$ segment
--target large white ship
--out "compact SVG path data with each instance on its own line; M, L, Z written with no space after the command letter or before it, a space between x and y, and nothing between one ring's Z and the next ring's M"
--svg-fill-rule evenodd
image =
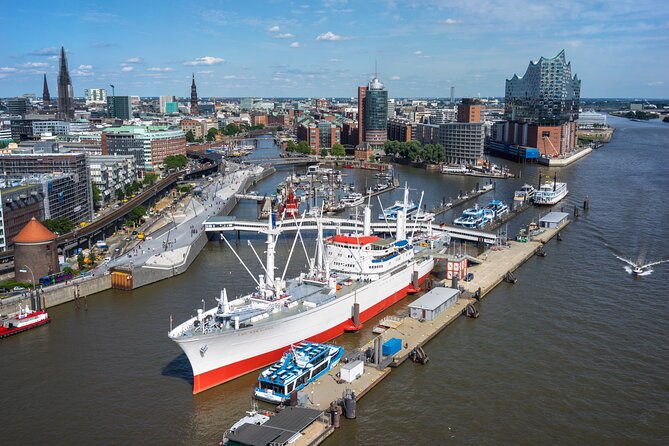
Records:
M197 393L277 361L290 345L304 341L325 342L361 324L403 298L426 278L434 266L434 251L441 239L430 234L423 235L423 243L413 243L413 234L407 235L405 211L399 211L392 238L383 239L371 234L371 208L365 207L362 234L338 234L325 238L319 224L315 256L310 261L310 270L293 279L284 280L285 268L281 277L275 275L274 261L276 238L281 231L281 226L272 227L270 218L267 228L267 254L265 274L254 279L257 285L255 293L228 302L226 290L222 290L217 306L209 310L199 309L198 315L170 330L169 335L185 352L192 366L194 378L193 393ZM405 209L408 202L408 189L405 193Z

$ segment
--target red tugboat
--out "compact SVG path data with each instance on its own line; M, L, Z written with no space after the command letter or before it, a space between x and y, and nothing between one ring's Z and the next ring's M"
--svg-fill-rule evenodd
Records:
M7 318L0 320L0 338L4 338L49 323L51 319L46 311L39 310L37 311L31 311L27 304L24 308L19 305L19 312Z

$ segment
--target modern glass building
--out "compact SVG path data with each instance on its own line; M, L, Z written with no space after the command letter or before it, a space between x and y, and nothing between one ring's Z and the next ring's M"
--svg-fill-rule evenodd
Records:
M518 77L515 73L512 78L506 80L505 97L506 108L505 112L510 120L528 122L543 125L560 125L566 122L574 122L578 117L581 82L575 74L572 78L571 69L571 64L566 62L564 49L559 54L552 58L541 57L539 61L530 63L523 77Z
M388 92L384 89L384 85L376 76L368 85L365 97L364 115L364 141L373 146L378 146L383 144L387 139L388 105Z

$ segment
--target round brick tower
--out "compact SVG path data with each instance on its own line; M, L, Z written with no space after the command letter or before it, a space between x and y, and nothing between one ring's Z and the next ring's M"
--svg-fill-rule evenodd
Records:
M55 244L56 235L50 231L41 223L33 217L21 230L13 239L14 245L14 252L15 274L16 280L22 282L35 282L39 285L39 278L59 272L59 266L56 243Z

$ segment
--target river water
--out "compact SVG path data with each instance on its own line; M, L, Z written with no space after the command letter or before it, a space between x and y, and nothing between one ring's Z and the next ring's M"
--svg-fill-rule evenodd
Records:
M612 142L580 161L557 172L569 185L570 194L559 206L570 212L589 195L590 209L562 232L564 241L547 244L548 257L531 259L517 271L517 285L500 284L482 303L479 320L460 318L426 346L431 361L425 366L403 364L359 403L357 420L347 422L325 445L352 444L668 444L669 434L669 264L658 265L651 275L634 279L614 254L635 259L659 260L669 258L669 179L665 171L669 160L669 125L609 118L617 129ZM179 348L167 338L170 314L178 322L192 315L205 297L208 307L224 285L232 296L249 292L251 282L225 244L211 241L184 275L130 292L112 290L87 298L87 310L71 303L51 309L52 324L0 342L0 436L3 444L217 444L222 433L250 407L255 372L193 397L191 368ZM414 189L424 190L428 207L486 180L439 175L400 165L396 173ZM508 164L523 177L497 182L497 189L479 199L482 204L494 197L508 201L523 182L538 182L540 166ZM510 234L545 211L531 208L508 225ZM348 347L358 346L371 337L368 327L362 334L343 336L334 341ZM256 187L259 192L270 192L291 170L284 168ZM374 182L369 172L344 171L359 188ZM260 269L244 239L235 248L254 271ZM241 203L233 213L242 218L256 218L256 203ZM298 248L286 275L292 275L304 268L305 257ZM282 265L293 240L280 241L277 265ZM402 196L398 190L382 195L384 205ZM250 237L257 249L262 249L262 238ZM439 218L450 223L455 215L449 213ZM541 175L553 176L554 171L543 168ZM399 312L406 302L387 311Z

